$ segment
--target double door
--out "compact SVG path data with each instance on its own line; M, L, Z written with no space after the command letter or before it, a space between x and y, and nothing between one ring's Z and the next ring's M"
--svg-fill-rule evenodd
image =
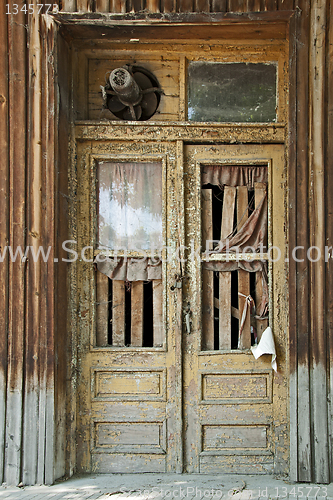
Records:
M77 424L77 466L80 471L106 472L283 473L287 471L289 442L287 416L287 351L286 236L284 231L286 219L284 147L280 145L186 145L180 141L170 142L83 142L78 145L78 250L85 248L84 257L76 262L78 326L77 331L78 359ZM277 355L278 371L273 371L270 354L255 359L251 350L269 325L272 331ZM258 242L263 245L258 256Z

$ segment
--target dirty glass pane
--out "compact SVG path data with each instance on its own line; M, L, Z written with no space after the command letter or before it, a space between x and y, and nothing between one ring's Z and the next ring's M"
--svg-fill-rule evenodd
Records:
M188 119L192 121L221 122L276 122L276 65L260 63L228 63L190 62L188 70Z
M148 250L152 248L158 249L162 248L162 167L160 163L128 163L100 162L98 166L97 177L98 183L97 187L98 193L98 230L97 239L99 247L114 249L135 250Z

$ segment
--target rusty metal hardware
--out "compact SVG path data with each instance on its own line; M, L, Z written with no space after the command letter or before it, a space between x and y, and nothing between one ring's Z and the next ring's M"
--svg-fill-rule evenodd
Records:
M176 274L174 278L175 279L174 284L169 288L173 291L177 288L182 288L182 284L183 280L189 279L188 278L187 274L183 275Z
M147 120L154 115L158 107L160 100L160 95L162 91L156 78L152 73L143 67L132 65L126 65L112 71L105 86L101 87L104 104L116 117L125 120L138 120L142 121Z

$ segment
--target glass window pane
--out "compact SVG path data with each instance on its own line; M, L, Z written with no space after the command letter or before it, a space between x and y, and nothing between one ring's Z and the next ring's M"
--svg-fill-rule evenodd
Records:
M188 119L192 121L221 122L276 122L276 65L261 63L228 63L190 62L188 70Z
M162 167L160 163L127 163L101 162L98 166L98 232L97 239L99 247L114 249L135 250L148 250L152 248L158 249L162 248Z

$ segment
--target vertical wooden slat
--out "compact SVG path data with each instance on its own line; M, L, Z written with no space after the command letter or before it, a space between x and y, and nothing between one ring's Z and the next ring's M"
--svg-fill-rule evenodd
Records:
M333 282L332 259L328 258L326 269L326 326L328 334L329 346L329 360L330 386L328 391L330 402L330 416L329 420L330 426L330 438L329 442L330 448L330 456L333 457L333 420L332 416L333 402ZM327 137L333 137L333 44L333 3L330 1L330 11L328 14L329 23L328 34L329 34L328 49L326 64L326 72L328 76L327 88L328 92L327 98L328 108ZM331 194L333 191L333 140L327 142L326 163L326 197L327 209L326 213L327 229L327 240L332 247L333 237L333 200ZM331 483L333 475L333 460L331 459L330 467ZM332 249L329 254L332 256Z
M247 0L247 4L246 9L247 12L259 12L264 10L264 1L262 0Z
M71 438L74 434L76 410L76 398L66 398L66 394L76 387L76 373L75 366L71 367L72 373L67 372L68 359L76 359L76 334L69 335L68 330L69 322L73 331L76 330L76 317L72 315L68 322L69 296L75 293L73 289L68 289L68 276L67 271L75 274L73 270L67 268L67 263L61 261L64 251L61 243L69 239L67 217L74 221L73 210L68 208L69 193L68 171L69 156L67 148L63 148L63 144L67 143L70 134L69 119L69 114L71 107L69 103L69 89L70 61L68 45L61 36L56 36L55 57L49 59L56 61L57 76L55 82L59 91L55 116L55 125L56 161L54 168L57 173L57 181L55 189L57 193L56 202L55 234L57 235L55 250L59 262L55 264L55 272L56 286L54 292L56 296L55 305L56 327L56 340L55 344L57 361L55 365L55 408L56 416L55 423L56 427L55 438L55 464L54 473L56 478L62 477L65 473L66 453L68 458L67 465L67 470L70 475L73 469L73 459L76 450ZM63 443L70 442L66 448ZM65 351L67 356L62 355Z
M277 9L277 0L264 0L264 10L269 11L276 11Z
M281 10L293 10L294 8L294 0L278 0L278 9Z
M8 244L9 236L9 144L8 126L9 122L8 109L9 105L8 84L8 59L7 36L7 23L8 17L5 12L4 7L0 11L0 135L1 139L0 144L0 176L1 180L0 191L0 251L2 255ZM3 474L5 451L5 431L6 397L7 359L8 306L8 270L9 262L7 254L0 263L0 485L4 480Z
M110 5L109 0L96 0L96 12L109 12Z
M76 0L62 0L62 11L65 12L76 12L77 8L76 7Z
M176 10L176 0L162 0L162 6L163 4L162 11L168 13L175 12Z
M262 297L263 291L262 272L258 271L256 274L256 281L255 302L257 306L260 304ZM260 203L267 190L267 186L263 183L255 183L255 207L257 207ZM263 331L267 328L268 324L268 320L260 320L256 319L256 326L258 342L260 341ZM264 242L264 251L267 246L267 242Z
M44 344L43 339L39 339L42 320L40 305L42 292L41 287L41 267L40 260L29 259L27 267L27 300L28 298L25 350L24 411L23 456L23 483L30 485L35 484L37 479L37 470L40 462L43 462L43 453L40 457L38 448L39 436L44 437L45 427L40 411L46 407L39 404L41 376L44 376L43 368L44 353L41 348ZM28 241L31 249L36 255L42 243L42 139L41 115L42 111L42 72L40 26L40 17L36 12L29 17L30 38L29 49L29 94L28 98L29 120L29 150L27 176L27 203Z
M212 6L211 8L212 12L226 12L227 10L227 0L212 0Z
M297 239L295 244L309 248L308 221L308 179L309 109L308 105L309 87L309 42L310 20L310 6L308 0L298 0L297 5L301 11L300 23L298 23L297 44L297 138L296 183ZM297 304L296 310L297 320L297 330L298 366L297 370L298 396L298 423L297 427L298 437L298 481L312 481L311 430L310 411L309 336L310 325L309 312L309 275L308 262L303 252L298 250L297 257L304 262L296 262Z
M158 13L160 10L160 4L159 0L146 0L146 7L149 12Z
M143 288L143 281L133 281L131 287L131 345L141 347L143 344L143 308L144 304L143 297L144 299Z
M8 15L9 83L9 119L10 177L10 202L9 243L14 250L19 246L23 249L25 245L26 226L25 221L25 210L26 206L25 195L26 151L26 90L27 86L26 77L26 15L19 10L18 14ZM20 483L22 428L22 395L25 307L25 271L26 263L19 258L15 262L11 262L9 268L9 306L8 329L8 369L6 419L6 438L5 481L9 484L16 484Z
M187 82L187 65L186 56L182 53L179 58L179 120L184 121L186 120L187 112L187 94L186 90Z
M245 223L248 217L248 190L246 186L237 186L237 230L239 230ZM248 272L240 269L238 271L238 287L239 321L241 321L242 314L247 296L250 294L250 277ZM248 307L247 314L242 333L239 340L239 348L244 349L249 349L251 346L251 332L250 328L251 324L250 311Z
M97 271L96 278L96 295L97 299L96 310L96 346L107 346L108 344L109 311L109 278L101 272Z
M55 291L56 285L54 257L54 251L56 243L55 234L55 201L57 160L55 154L55 149L57 138L55 120L57 119L55 86L56 80L56 74L53 55L56 47L56 30L54 21L42 20L45 37L43 55L43 62L45 67L44 86L43 91L44 113L43 117L46 148L45 173L45 193L43 201L46 208L44 232L45 247L51 248L50 259L44 273L44 281L43 285L45 292L43 300L45 304L45 323L44 336L46 347L46 361L45 365L46 383L46 405L45 413L46 421L44 480L44 484L53 484L55 477L55 442L56 438L55 411L55 361L56 357L55 346L56 315L54 306L56 297Z
M133 12L138 12L142 11L144 7L143 6L143 0L132 0L132 9L131 10L135 11Z
M202 269L202 349L209 350L214 350L214 276L212 271ZM202 251L212 250L212 243L208 244L207 242L213 240L213 223L212 200L212 189L202 189L202 202L201 206L202 222Z
M325 79L327 0L314 0L311 4L310 65L310 148L309 177L311 178L310 191L310 246L321 250L322 254L325 247L325 181L324 177L325 163L325 120L327 103L325 97L326 84ZM311 386L311 405L313 441L313 460L314 464L312 480L316 483L330 483L328 444L329 440L327 410L327 349L325 325L325 260L321 258L316 262L310 261L311 295L310 307L311 315L311 351L312 355L311 364L312 376L310 376ZM316 250L309 258L317 258L318 254Z
M112 346L125 346L125 285L124 281L113 280L112 283Z
M210 4L209 0L195 0L194 4L195 6L195 11L198 12L209 12L210 10Z
M244 12L246 9L246 2L243 0L229 0L228 3L228 11L231 12Z
M126 0L110 0L110 12L115 13L126 13Z
M296 128L297 116L296 95L297 97L296 78L297 40L297 30L298 16L294 15L290 19L289 62L289 129L290 131L288 139L288 177L289 197L288 202L289 224L289 335L289 360L290 380L289 384L290 404L290 467L289 474L292 481L298 481L298 427L297 366L297 308L296 263L292 256L292 249L296 247L296 221L297 217L296 208L296 189L297 185L296 172L296 142L297 132Z
M219 349L231 349L231 272L220 272L219 275ZM221 229L221 240L225 239L231 234L233 230L234 212L235 204L236 188L227 186L224 189Z
M194 2L194 0L177 0L177 4L178 6L177 8L178 12L193 12Z
M153 288L153 346L158 347L163 346L165 342L165 329L163 323L163 293L162 280L153 280L152 284Z
M91 0L76 0L77 7L77 11L80 12L84 13L85 12L91 12L91 4L92 4Z

